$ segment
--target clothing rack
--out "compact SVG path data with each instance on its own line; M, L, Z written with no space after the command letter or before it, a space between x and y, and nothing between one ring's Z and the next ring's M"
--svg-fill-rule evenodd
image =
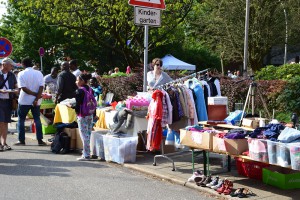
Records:
M181 82L192 77L195 77L199 74L201 74L205 72L209 71L210 68L204 70L194 73L193 73L184 77L179 78L171 81L162 85L159 86L153 89L164 89L162 88L171 84Z
M156 166L157 164L156 159L159 158L164 158L168 160L172 163L172 171L175 171L175 165L174 160L167 156L171 156L178 155L183 153L187 153L187 151L182 151L166 154L164 154L164 148L163 141L162 139L161 146L161 153L163 153L159 155L155 155L154 158L153 166ZM208 69L210 68L203 70L189 75L184 77L179 78L172 81L159 86L154 89L163 89L163 87L170 85L174 83L182 82L183 81L192 77L196 77L199 74L201 74L210 70ZM167 124L167 128L169 128L168 126Z

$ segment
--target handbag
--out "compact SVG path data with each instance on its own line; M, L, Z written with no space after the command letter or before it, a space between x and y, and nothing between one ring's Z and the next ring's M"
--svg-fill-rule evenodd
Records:
M11 103L12 110L17 110L18 106L18 100L15 98L12 99L12 105Z

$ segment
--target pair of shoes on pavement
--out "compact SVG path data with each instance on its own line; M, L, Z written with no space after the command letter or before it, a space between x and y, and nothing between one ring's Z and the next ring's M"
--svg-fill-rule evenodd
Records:
M18 146L25 146L25 144L26 146L25 141L19 141L13 145ZM47 144L42 140L38 140L38 146L46 146Z
M84 157L86 156L82 156L78 158L77 157L77 161L89 161L90 160L90 156Z

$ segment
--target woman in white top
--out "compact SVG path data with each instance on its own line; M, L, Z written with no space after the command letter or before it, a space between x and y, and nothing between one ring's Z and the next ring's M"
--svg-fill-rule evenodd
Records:
M163 63L161 59L160 58L156 58L152 60L152 65L154 68L154 70L147 73L147 80L149 88L149 89L153 89L159 86L167 83L173 80L172 79L167 73L166 73L162 71L162 67Z

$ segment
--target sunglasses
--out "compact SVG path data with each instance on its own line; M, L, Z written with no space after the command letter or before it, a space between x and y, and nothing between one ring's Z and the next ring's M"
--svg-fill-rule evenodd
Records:
M159 64L155 64L155 66L162 66Z

